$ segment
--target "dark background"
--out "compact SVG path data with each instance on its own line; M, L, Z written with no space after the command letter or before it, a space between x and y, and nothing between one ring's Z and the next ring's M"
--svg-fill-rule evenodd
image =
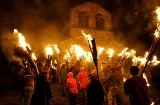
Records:
M14 71L7 70L15 63L17 63L13 61L19 61L19 59L14 56L14 50L17 45L17 41L15 37L12 33L13 33L13 29L18 29L18 31L22 33L25 37L27 42L31 45L33 52L41 52L44 46L44 45L52 43L54 44L58 44L65 39L69 38L70 26L70 9L76 6L88 1L92 1L97 3L105 9L111 13L112 19L112 29L114 32L114 36L117 41L127 47L131 49L135 49L137 51L137 55L143 56L145 52L149 49L152 43L154 36L154 32L157 26L158 21L155 11L158 5L160 5L159 0L100 0L0 0L0 38L1 36L0 45L0 59L1 75L8 78L9 76L14 74ZM159 81L160 79L156 77L158 77L160 73L157 66L154 72L156 78L155 80ZM160 58L158 50L155 54Z

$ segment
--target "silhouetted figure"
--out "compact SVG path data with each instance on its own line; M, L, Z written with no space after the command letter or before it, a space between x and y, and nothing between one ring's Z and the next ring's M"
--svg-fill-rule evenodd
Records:
M87 87L87 105L103 105L104 101L104 92L102 84L98 81L98 78L97 73L92 73L91 76L91 80L88 86Z
M73 61L71 66L69 72L73 72L75 78L77 78L78 73L77 66L75 61Z
M72 72L69 72L67 75L66 87L69 94L69 99L70 105L76 105L76 99L78 92L76 79L74 77Z
M32 96L34 89L34 85L36 77L32 70L33 69L24 69L22 66L20 73L19 71L19 75L23 76L22 77L22 103L20 104L25 105L30 105L32 97Z
M60 73L60 77L63 90L63 96L67 95L66 94L66 83L67 75L67 71L65 65L66 64L62 64Z
M45 71L45 72L42 73L42 76L39 77L36 82L35 87L32 98L31 105L49 105L49 99L53 98L52 97L52 92L50 86L49 79L48 81L49 75L49 73Z
M132 66L130 69L130 72L132 76L131 78L127 79L125 83L124 84L124 90L126 95L130 95L129 96L130 105L150 105L150 101L147 95L148 90L146 81L143 77L139 76L138 77L138 73L140 69L136 66Z

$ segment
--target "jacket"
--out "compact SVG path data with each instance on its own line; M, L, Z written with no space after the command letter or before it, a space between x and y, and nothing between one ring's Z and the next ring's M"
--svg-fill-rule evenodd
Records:
M82 70L78 73L77 81L78 81L80 85L80 89L83 88L87 88L89 82L88 77L88 75L86 71Z
M73 73L71 72L70 71L67 75L66 87L69 93L74 93L78 94L77 83L73 76Z

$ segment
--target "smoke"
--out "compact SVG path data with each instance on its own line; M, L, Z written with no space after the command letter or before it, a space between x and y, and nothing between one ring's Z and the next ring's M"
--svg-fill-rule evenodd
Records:
M115 34L114 36L118 42L122 44L127 47L132 47L138 49L141 53L143 48L145 52L149 48L145 46L150 46L152 40L152 34L156 26L156 22L155 15L153 12L159 3L158 0L156 0L152 3L148 0L148 2L145 0L120 0L122 1L116 0L103 0L99 1L95 0L81 0L77 1L73 0L58 0L60 1L54 0L16 0L13 2L7 0L0 4L4 4L0 8L2 18L0 18L3 26L12 30L15 28L19 31L25 36L26 40L31 46L32 50L36 52L43 48L47 44L59 44L63 40L69 37L69 32L70 28L69 24L70 8L88 1L92 1L97 3L103 7L111 13L112 19L112 28Z
M70 14L68 4L68 0L59 1L51 0L15 0L13 3L8 0L4 2L3 2L1 7L2 17L4 17L5 18L0 18L0 20L2 23L3 28L10 29L8 30L18 29L19 32L22 33L25 38L27 43L29 43L31 47L33 52L43 51L44 47L48 45L49 44L60 44L60 42L69 37L69 18ZM17 43L17 42L12 40L12 35L8 35L12 33L13 32L8 32L6 36L2 35L2 44L5 44L4 43L6 39L8 41L8 45L9 49L5 49L8 47L6 46L2 45L4 54L7 50L12 50L11 52L7 52L11 55L13 55L13 50L15 47L14 45L10 46L9 45L12 43ZM8 58L9 60L15 56L13 56ZM8 8L6 10L6 6L7 4ZM13 41L9 42L9 40ZM2 32L3 34L3 29Z
M16 56L15 57L14 51L18 46L18 39L17 41L18 38L14 35L11 33L6 32L2 33L2 35L0 36L0 40L1 44L0 42L1 48L1 49L6 58L7 58L8 62L12 62L16 61L17 62L21 62L21 58Z

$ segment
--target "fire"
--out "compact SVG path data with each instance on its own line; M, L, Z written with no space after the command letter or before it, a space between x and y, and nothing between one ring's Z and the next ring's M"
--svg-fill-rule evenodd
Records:
M87 38L89 42L90 47L92 48L93 47L91 41L92 39L93 41L93 39L90 34L86 35L88 34L84 33L85 32L81 30L81 31L85 38Z
M85 59L89 62L93 61L92 60L92 56L91 52L86 52L84 55Z
M66 54L64 55L64 59L68 60L69 62L71 58L71 57L69 52L66 50Z
M83 48L82 48L78 45L74 44L76 45L72 45L70 50L73 54L73 51L76 55L77 59L78 59L83 56L85 52L84 52Z
M138 59L135 55L132 60L133 64L132 65L136 66L138 61Z
M118 54L118 55L123 57L124 55L128 49L129 48L124 48L124 50L120 51L122 52Z
M99 58L100 54L102 54L105 49L103 47L99 47L98 45L98 56Z
M37 59L34 53L32 53L32 57L36 62Z
M148 80L144 72L143 77L146 81L147 82L147 86L150 86L150 83L149 85Z
M48 46L46 48L45 46L46 55L48 59L48 55L52 55L53 53L52 47Z
M54 64L57 64L57 61L55 59Z
M109 48L107 53L109 58L111 58L113 56L114 52L114 50L110 48Z
M123 78L123 82L127 81L126 80L126 78Z
M26 51L27 51L26 47L28 46L29 49L31 50L31 49L30 45L26 43L24 36L20 33L19 33L17 29L14 29L14 33L12 34L17 34L19 39L19 43L22 48Z
M154 102L153 102L149 105L154 105Z
M159 31L156 29L154 34L157 39L159 36Z
M160 61L158 61L156 56L154 56L152 61L150 62L154 65L156 65L160 63Z
M60 51L57 46L56 44L54 45L53 45L57 53L60 53Z
M157 18L160 22L160 7L158 7L156 11L157 15L158 15Z

